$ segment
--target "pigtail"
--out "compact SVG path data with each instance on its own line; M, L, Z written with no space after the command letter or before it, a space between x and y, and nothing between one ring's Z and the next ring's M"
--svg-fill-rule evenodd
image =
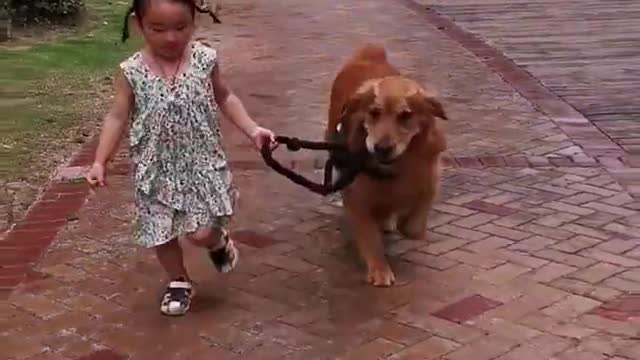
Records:
M135 9L133 5L132 7L130 7L126 14L124 18L124 23L122 31L122 43L126 42L130 35L129 30L129 25L131 17L131 16L135 11Z
M209 15L212 19L214 23L220 24L221 22L219 18L216 13L218 8L217 4L216 7L216 11L212 11L206 3L206 0L204 0L202 5L194 4L196 10L200 13L204 13L209 14Z

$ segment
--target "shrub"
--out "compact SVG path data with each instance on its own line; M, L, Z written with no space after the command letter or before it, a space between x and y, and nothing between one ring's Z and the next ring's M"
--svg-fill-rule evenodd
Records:
M36 23L70 24L78 20L85 9L84 4L84 0L9 0L9 8L14 22L19 24Z
M9 4L9 0L0 0L0 20L5 20L9 18L10 17Z

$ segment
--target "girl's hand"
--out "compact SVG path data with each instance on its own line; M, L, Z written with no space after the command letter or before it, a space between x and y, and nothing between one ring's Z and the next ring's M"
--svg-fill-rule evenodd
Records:
M250 137L258 150L260 150L266 145L271 147L275 146L275 134L270 130L259 126L251 133Z
M106 184L106 171L104 165L98 163L94 163L89 171L85 177L85 178L91 187L97 187L95 186L104 187Z

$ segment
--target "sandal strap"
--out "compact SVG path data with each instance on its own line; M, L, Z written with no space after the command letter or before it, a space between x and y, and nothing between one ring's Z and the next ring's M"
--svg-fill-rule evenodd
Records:
M190 290L192 289L192 285L190 282L182 281L171 281L168 286L168 289L179 289Z
M165 301L175 301L184 302L188 301L192 293L193 289L191 283L183 281L173 281L169 283L164 296Z

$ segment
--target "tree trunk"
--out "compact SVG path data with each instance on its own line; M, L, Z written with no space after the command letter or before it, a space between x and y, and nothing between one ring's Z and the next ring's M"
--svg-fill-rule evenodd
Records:
M6 19L0 18L0 42L5 42L11 39L11 21L10 19Z

